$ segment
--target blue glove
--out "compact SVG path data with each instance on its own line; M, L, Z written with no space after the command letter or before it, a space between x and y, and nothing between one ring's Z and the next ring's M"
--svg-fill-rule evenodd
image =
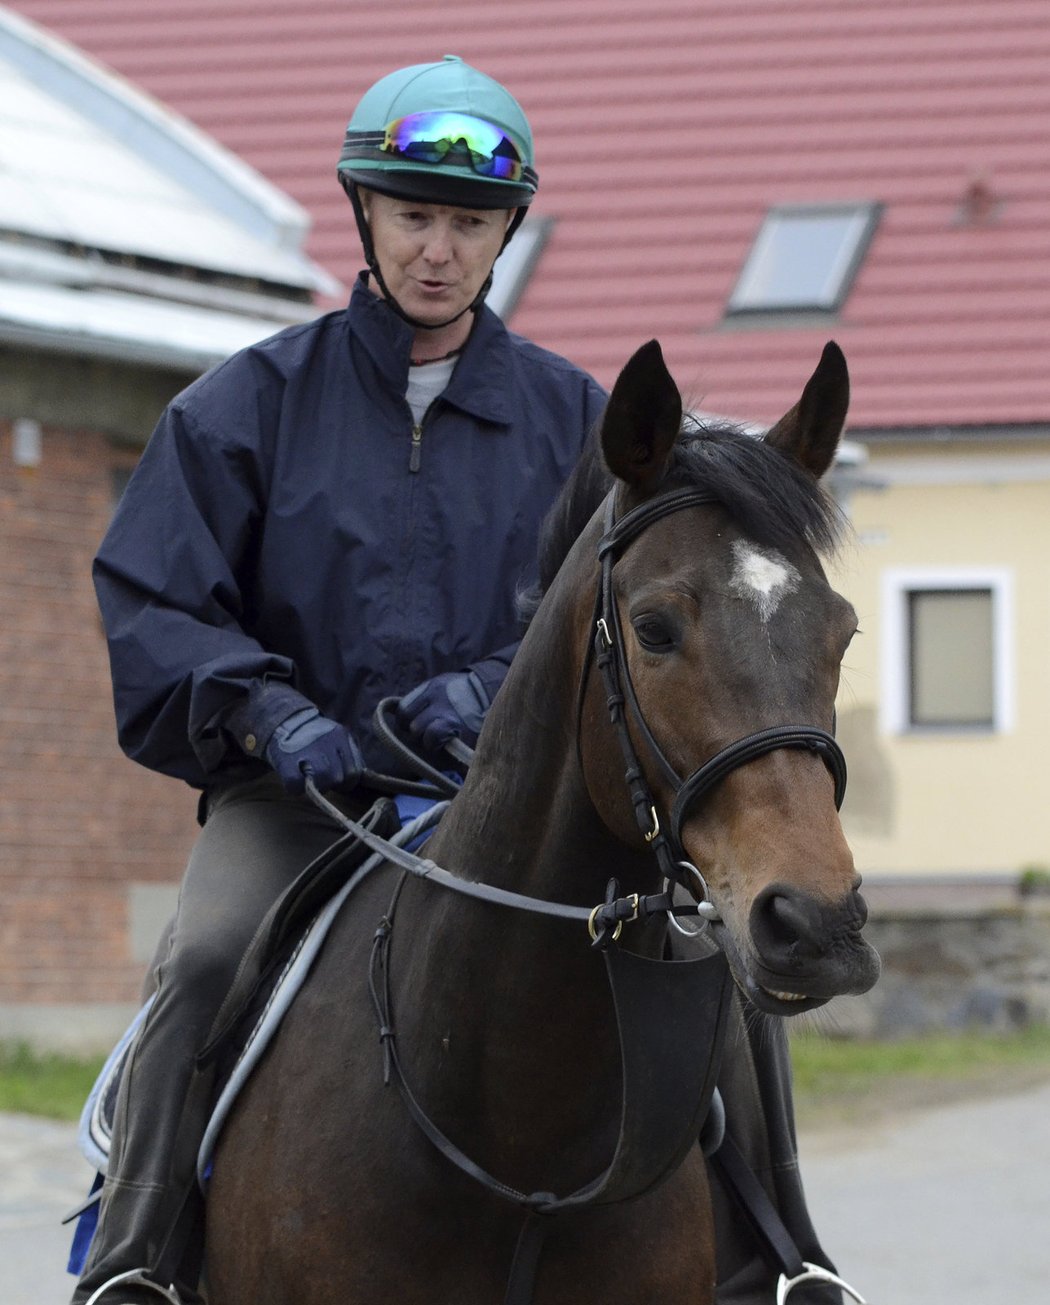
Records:
M362 757L352 736L343 726L321 715L317 708L312 706L297 711L277 725L265 749L265 757L290 794L303 794L308 773L320 791L339 787L346 792L357 783L363 769Z
M436 751L452 738L458 738L471 745L475 743L490 703L489 695L475 671L445 672L424 682L399 701L397 710L399 719L413 737L419 739L426 751Z

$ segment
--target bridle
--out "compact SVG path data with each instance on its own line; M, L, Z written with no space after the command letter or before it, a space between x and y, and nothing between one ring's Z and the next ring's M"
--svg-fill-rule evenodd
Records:
M683 883L695 892L699 884L706 898L706 885L699 871L689 860L682 844L682 828L690 810L732 771L774 750L803 747L820 756L834 779L836 809L842 805L847 779L846 761L834 737L823 729L807 725L774 726L745 736L726 746L683 779L671 764L647 725L630 674L623 631L613 585L613 566L629 545L653 523L681 510L718 502L716 496L699 489L686 488L662 494L614 519L616 490L610 491L603 508L603 534L598 546L600 569L593 620L594 638L588 649L579 692L577 738L580 743L579 717L592 654L603 678L609 715L615 727L626 766L625 777L639 828L654 853L665 880ZM656 806L628 726L628 712L637 733L675 795L665 828L661 825Z

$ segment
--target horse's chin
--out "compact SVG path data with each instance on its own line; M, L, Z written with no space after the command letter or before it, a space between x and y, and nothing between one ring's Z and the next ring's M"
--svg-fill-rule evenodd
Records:
M808 985L805 976L775 976L763 971L761 966L744 958L730 929L722 922L712 924L713 934L728 963L734 982L749 1004L763 1013L781 1017L798 1015L821 1008L838 995L866 992L875 984L881 968L877 953L866 943L860 943L857 970L847 985L833 991L804 991Z
M781 990L777 991L763 987L752 976L746 976L742 982L733 975L749 1004L765 1014L785 1017L797 1015L818 1009L826 1004L832 998L828 997L810 997Z

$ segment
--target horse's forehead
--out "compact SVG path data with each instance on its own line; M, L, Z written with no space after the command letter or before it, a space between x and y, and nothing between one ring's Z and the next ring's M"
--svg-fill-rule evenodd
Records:
M738 597L752 604L763 621L770 621L785 598L798 590L803 579L797 568L775 549L763 547L746 538L737 538L730 542L730 569L729 588Z
M782 547L755 536L725 508L716 503L705 511L672 513L652 523L635 538L621 556L621 574L630 577L629 583L641 583L659 577L667 584L702 588L711 583L739 598L747 598L772 615L790 594L817 600L822 593L834 594L815 550L806 539L796 539Z
M680 529L685 523L672 517L658 524L666 531L658 548L663 554L663 566L656 565L666 583L674 584L673 576L687 589L705 590L712 584L715 590L746 606L764 624L771 623L779 612L794 604L824 608L826 601L834 602L834 594L815 555L806 547L791 549L790 556L773 545L758 542L723 516L712 515L700 533L686 534ZM639 557L639 580L647 573L652 577L653 554L646 559Z

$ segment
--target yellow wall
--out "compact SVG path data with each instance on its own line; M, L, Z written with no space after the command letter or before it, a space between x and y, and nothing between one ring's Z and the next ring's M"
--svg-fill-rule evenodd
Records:
M839 733L850 767L850 786L842 813L862 873L1013 872L1028 864L1050 865L1050 451L1046 444L958 444L947 446L872 446L863 479L891 481L884 489L854 489L848 504L855 535L831 569L832 581L857 607L861 630L847 654L839 700ZM879 712L883 680L884 572L893 569L1002 568L1012 576L1014 620L1011 677L1015 701L1013 726L1004 733L887 733ZM929 483L938 474L946 483Z

